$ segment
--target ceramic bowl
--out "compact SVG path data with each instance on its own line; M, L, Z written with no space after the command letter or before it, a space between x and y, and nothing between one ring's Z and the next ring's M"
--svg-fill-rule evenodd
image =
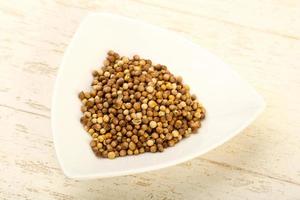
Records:
M110 14L98 13L87 16L80 25L64 55L57 78L53 96L51 117L55 148L60 165L66 176L77 179L86 179L119 176L149 171L175 165L194 158L209 151L227 141L240 132L253 121L264 108L264 102L261 96L235 73L232 69L206 50L186 39L176 33L151 25L131 19ZM106 56L106 52L111 49L122 55L131 56L138 53L141 57L150 59L154 62L166 65L173 74L182 76L185 83L190 85L192 93L196 94L198 98L206 108L207 112L206 118L198 132L183 140L172 148L168 148L162 153L147 153L140 155L123 157L112 160L99 158L95 156L89 145L91 138L85 131L80 122L81 113L80 109L81 103L77 96L80 91L89 89L92 78L91 71L100 67Z

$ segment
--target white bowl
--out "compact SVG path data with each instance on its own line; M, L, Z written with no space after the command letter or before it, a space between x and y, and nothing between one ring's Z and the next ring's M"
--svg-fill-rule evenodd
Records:
M65 175L71 178L84 179L108 177L138 173L162 168L174 165L196 157L220 145L237 134L254 120L264 108L264 101L255 91L224 63L204 49L173 32L134 20L119 16L101 13L103 14L90 14L80 25L65 54L57 78L52 103L52 127L56 152L60 164ZM147 153L140 155L123 157L112 160L97 158L92 151L89 145L91 138L84 130L79 120L81 116L80 105L78 94L81 90L89 89L92 78L91 71L100 67L105 57L106 52L111 49L122 55L130 56L137 54L152 61L166 65L176 75L181 75L184 81L190 85L192 92L196 94L207 110L207 115L198 133L192 135L171 148L166 149L163 153Z

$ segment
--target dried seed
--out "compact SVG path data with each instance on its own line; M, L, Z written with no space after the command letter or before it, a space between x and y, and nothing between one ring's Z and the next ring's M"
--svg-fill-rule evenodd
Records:
M155 128L156 128L157 124L155 121L151 121L150 124L149 124L152 129Z
M83 116L79 119L85 130L91 135L92 139L90 146L97 156L112 159L120 156L135 155L146 152L162 152L165 148L173 146L184 137L188 137L192 133L196 133L201 124L200 122L205 118L205 109L196 99L195 95L190 94L190 89L188 85L183 85L181 77L176 77L168 71L167 67L159 64L155 65L149 60L142 59L136 54L131 60L127 57L122 57L114 51L109 51L107 58L103 63L104 67L96 70L92 72L93 78L90 91L80 92L78 95L82 103L81 109Z
M120 154L119 152L120 156L124 157L122 156L126 156L127 153L126 150L122 150L124 149L120 150Z
M154 90L155 89L151 86L148 86L146 89L148 93L152 93Z
M107 155L109 159L114 159L116 156L115 152L109 152Z
M142 109L145 110L149 107L148 106L146 103L143 103L141 106Z
M104 71L104 76L106 77L110 77L110 72L106 71L105 73Z
M173 137L178 137L179 136L179 132L177 130L173 130L172 133Z
M108 115L104 115L103 117L103 121L107 123L108 121L109 123L109 116Z
M146 142L148 146L150 146L154 145L154 141L153 140L149 140Z
M129 145L129 149L133 151L134 150L136 149L136 144L134 142L130 142Z
M155 145L150 147L150 152L155 153L157 151L157 147Z
M153 108L157 105L155 101L151 100L148 104L149 107L152 108Z

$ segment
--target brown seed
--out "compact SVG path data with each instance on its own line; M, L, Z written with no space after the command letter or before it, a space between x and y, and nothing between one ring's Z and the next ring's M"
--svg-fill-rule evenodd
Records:
M127 151L128 156L129 155L133 155L133 151L129 149Z
M103 142L104 141L104 137L105 136L102 135L98 136L98 140L99 142Z
M88 131L91 135L95 132L94 129L89 129Z
M91 122L94 124L97 123L97 119L96 118L92 118Z
M182 77L181 76L177 76L179 77L176 77L176 81L179 83L183 82L182 81Z
M167 67L159 64L153 65L151 61L143 59L136 55L131 59L127 57L122 57L115 52L109 50L107 58L103 63L104 67L92 72L93 78L90 91L80 92L78 95L82 103L81 109L83 116L79 119L86 131L92 136L91 147L97 156L113 159L120 156L135 155L146 152L162 152L165 148L173 146L183 138L197 132L201 125L201 120L205 118L205 110L201 104L197 101L195 95L190 94L190 89L188 85L183 85L181 77L176 77L168 71Z
M123 89L126 90L128 89L128 84L126 83L123 84Z
M151 135L153 139L156 139L160 136L158 134L154 132L155 133L151 133L153 134Z
M106 138L110 139L112 136L112 134L110 133L106 133L105 135L105 139Z
M163 78L164 78L165 81L168 81L170 77L170 75L168 74L164 74Z
M173 138L172 134L168 132L165 137L166 137L167 140L171 140Z
M155 121L151 121L150 124L149 124L152 129L155 128L156 128L157 124Z
M117 155L113 152L109 152L107 155L108 158L110 159L114 159L116 156Z
M153 140L149 140L146 142L148 146L150 146L154 145L154 141Z
M160 117L165 116L165 112L161 111L160 110L158 114Z
M200 119L201 117L201 112L197 111L197 113L196 111L194 115L195 117Z
M136 92L134 96L137 100L141 98L142 95L141 92Z
M168 143L169 146L171 147L175 145L175 141L173 140L169 140Z
M158 144L157 147L159 152L163 152L164 150L164 148L162 144Z
M153 108L157 105L155 101L151 100L148 104L149 107L152 108Z
M108 156L108 152L107 151L103 151L102 153L102 157L107 158Z
M122 85L124 83L124 79L123 78L119 78L116 82L118 85Z
M104 108L108 108L109 106L108 102L104 102L103 105Z
M179 132L177 130L173 130L172 133L173 137L178 137L179 136Z
M94 127L95 130L100 131L101 127L99 124L95 124Z
M148 93L152 93L154 90L155 89L151 86L148 86L146 89Z
M140 153L144 153L145 151L144 147L141 147L139 150Z
M111 87L107 86L106 85L103 89L103 90L105 93L109 93L111 91Z
M105 134L106 132L107 131L103 128L101 129L100 130L100 134Z
M138 125L141 124L142 120L139 118L135 117L136 118L133 118L132 122L134 125Z
M150 110L148 110L147 113L148 116L151 117L153 116L153 112Z
M142 109L145 110L149 107L148 106L146 103L143 103L141 106Z
M176 120L175 125L175 127L179 129L179 127L180 129L182 125L182 121L180 120Z
M84 95L86 99L89 99L91 96L89 92L84 92Z
M139 55L134 55L133 58L135 60L139 60L140 59Z
M102 143L97 143L97 148L100 149L104 146L103 145Z
M81 106L81 110L83 113L87 111L87 107L85 106Z
M155 146L151 146L150 148L150 152L155 153L157 150L157 146L153 145Z
M138 136L134 135L131 137L131 139L134 143L138 143L139 139L138 141Z
M141 108L141 104L138 102L136 102L136 104L135 102L133 106L136 111L139 111Z
M90 144L91 147L95 147L97 144L93 139Z
M105 73L104 71L104 76L106 77L110 77L110 72L106 71Z
M126 156L127 153L126 150L124 150L122 149L119 154L121 155L119 156L123 156L121 157Z
M139 154L139 150L137 149L135 149L133 153L135 154L133 155L135 155Z
M112 147L116 147L118 143L116 142L118 141L112 141L111 144Z
M79 93L79 97L82 101L85 97L85 95L83 91Z
M109 123L109 116L108 115L104 115L103 117L103 121L107 123L108 121Z
M130 142L129 145L129 149L133 151L134 150L136 149L136 144L134 142Z
M91 112L86 112L85 111L84 116L90 118L91 116Z
M162 132L163 134L163 128L161 127L157 127L156 129L157 133L161 134Z
M129 146L128 142L124 142L121 144L121 148L125 150L127 150Z

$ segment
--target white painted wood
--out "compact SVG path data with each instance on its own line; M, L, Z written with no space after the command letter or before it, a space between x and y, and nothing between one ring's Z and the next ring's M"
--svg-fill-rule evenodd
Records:
M299 103L300 77L299 59L300 51L300 5L298 0L280 1L273 0L233 1L229 0L221 1L192 0L188 1L152 1L148 0L126 1L10 1L0 0L0 124L1 130L0 141L0 199L135 199L296 199L300 199L300 107ZM82 18L88 13L96 11L106 11L140 19L144 21L177 31L219 56L254 86L264 97L267 103L266 111L249 127L231 141L203 156L181 165L150 173L109 179L79 182L67 179L63 176L58 165L53 148L50 121L51 95L55 78L63 53Z

